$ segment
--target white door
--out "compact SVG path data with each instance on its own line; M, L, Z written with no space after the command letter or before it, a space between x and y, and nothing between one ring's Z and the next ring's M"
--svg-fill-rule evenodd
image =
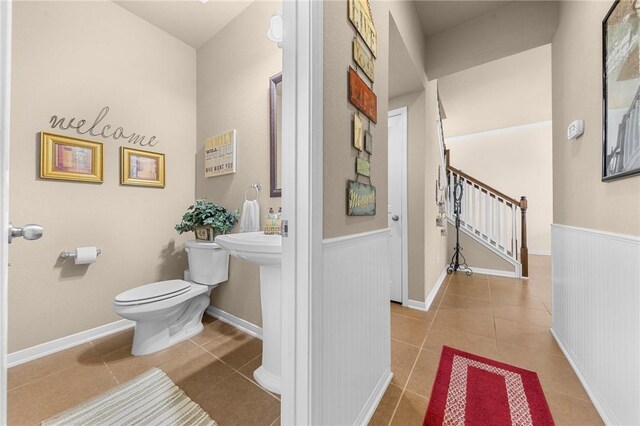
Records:
M406 173L407 167L407 108L403 107L389 112L388 118L388 226L391 232L390 251L390 297L392 301L400 302L406 305L408 300L407 251L407 217L407 177Z
M0 373L0 424L7 424L7 373L6 368L7 346L7 308L8 246L8 211L9 135L10 77L11 1L0 1L0 231Z

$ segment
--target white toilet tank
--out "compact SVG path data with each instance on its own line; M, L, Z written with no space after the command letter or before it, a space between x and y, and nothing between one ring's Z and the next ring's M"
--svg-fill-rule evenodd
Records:
M189 277L191 281L205 285L214 285L228 280L229 258L229 252L214 242L195 240L190 240L185 243L186 247L185 249L188 255L189 271Z

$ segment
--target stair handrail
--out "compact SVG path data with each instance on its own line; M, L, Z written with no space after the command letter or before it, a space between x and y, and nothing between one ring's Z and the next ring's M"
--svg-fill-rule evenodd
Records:
M460 176L465 180L471 183L479 190L491 197L495 198L504 202L506 206L520 210L520 246L519 250L522 276L528 277L528 257L527 234L527 217L528 201L526 196L521 196L519 200L511 197L474 177L450 165L450 153L448 149L446 151L447 174L452 174ZM517 250L517 238L514 244L514 250ZM516 257L514 252L514 260Z

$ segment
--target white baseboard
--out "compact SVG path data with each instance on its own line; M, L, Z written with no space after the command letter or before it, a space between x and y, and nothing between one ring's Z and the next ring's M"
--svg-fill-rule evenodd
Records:
M9 368L67 349L111 334L128 329L134 326L135 322L123 319L118 321L87 330L28 348L8 354L7 359L7 365Z
M579 380L604 423L608 425L615 424L611 417L600 402L574 361L570 352L565 347L562 341L551 327L550 330L551 333Z
M389 367L382 376L360 414L354 423L356 425L367 425L373 416L387 389L394 375Z
M250 322L229 313L220 309L210 305L205 311L205 313L214 317L254 337L258 338L262 340L262 328Z
M549 250L530 250L529 249L528 254L532 255L536 255L551 256L551 251Z
M447 267L445 267L441 273L432 289L427 296L424 302L408 299L407 307L414 309L423 311L427 311L430 307L447 275Z
M496 270L474 267L470 267L474 273L476 273L495 276L515 278L519 278L518 277L515 271Z

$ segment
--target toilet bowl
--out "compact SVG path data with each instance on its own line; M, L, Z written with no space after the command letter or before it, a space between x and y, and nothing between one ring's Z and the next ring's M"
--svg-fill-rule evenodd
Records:
M134 339L131 351L133 355L144 355L159 351L196 335L203 329L202 319L205 309L210 305L210 293L217 286L228 279L228 271L229 253L216 243L203 241L187 241L185 250L188 252L189 266L188 276L190 281L180 280L167 280L144 285L131 289L117 295L114 301L114 312L123 318L135 321Z

